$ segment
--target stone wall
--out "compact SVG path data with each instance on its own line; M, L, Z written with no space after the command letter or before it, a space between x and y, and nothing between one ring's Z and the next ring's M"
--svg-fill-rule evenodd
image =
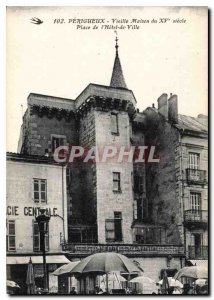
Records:
M23 147L26 149L28 154L37 155L45 155L45 149L51 149L51 135L62 135L66 137L66 142L71 145L78 145L78 140L77 127L75 119L73 118L69 121L67 121L63 118L60 120L54 117L49 119L45 114L41 117L36 114L31 115L28 113L25 118L24 123L26 123L27 131L26 133L27 135L26 145Z
M96 211L97 213L96 201L97 197L96 190L96 164L90 161L87 163L80 163L79 165L80 171L81 169L79 179L83 182L81 187L82 193L81 195L82 199L82 213L83 221L90 224L95 224L97 218ZM94 112L93 110L79 120L79 145L83 147L87 151L95 145L95 119Z
M170 268L171 269L175 269L179 270L182 266L182 262L183 263L181 258L177 258L175 257L170 260L170 262L168 262L168 258L166 257L144 257L140 258L138 257L136 258L132 258L133 261L137 261L140 265L140 266L144 271L143 275L152 279L156 282L160 281L161 280L160 276L160 272L162 269L166 269Z
M131 227L133 220L133 205L132 182L131 178L133 170L133 164L126 162L118 163L116 158L104 163L97 163L96 167L97 177L97 209L98 231L98 243L106 243L105 220L114 218L114 212L122 212L122 225L123 243L132 243L132 231ZM115 135L111 133L111 111L107 112L97 111L95 113L96 139L96 145L101 147L107 145L123 146L130 146L130 133L129 126L131 126L128 114L125 112L118 112L119 135ZM120 172L121 186L121 192L113 192L113 172Z
M179 132L159 114L151 108L149 108L143 112L147 115L149 126L146 131L145 136L145 141L146 145L151 145L156 146L158 158L160 159L160 163L150 163L146 164L146 178L149 213L151 221L162 226L166 227L167 233L166 237L167 243L178 244L182 243L181 235L179 225L181 221L180 219L181 211L181 204L179 200L179 194L178 177L179 168L176 164L178 154L176 151L179 145Z

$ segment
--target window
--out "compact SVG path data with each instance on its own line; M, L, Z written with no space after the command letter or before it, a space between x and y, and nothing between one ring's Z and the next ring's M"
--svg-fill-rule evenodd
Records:
M51 137L51 141L52 153L54 153L55 149L59 147L60 146L64 146L66 143L66 137L64 136L56 135L52 135Z
M114 212L114 219L115 235L115 241L122 241L122 213L120 212Z
M105 223L106 235L106 241L112 242L115 241L114 223L114 219L106 219Z
M122 241L122 213L120 212L114 212L114 219L106 219L105 223L106 235L106 241L111 242L117 242Z
M189 168L191 169L198 170L199 168L200 159L200 155L197 153L189 153Z
M33 179L33 192L34 202L37 203L46 203L47 201L47 180L43 179Z
M134 202L134 219L137 220L142 220L142 200L140 196L139 198L135 199Z
M191 210L193 210L199 213L199 212L201 209L201 194L196 192L191 192L190 195L190 202Z
M113 191L115 192L119 192L121 191L120 180L120 173L118 172L113 172Z
M148 201L146 197L144 197L143 200L142 204L143 208L143 219L147 219L148 217Z
M114 134L119 134L118 119L118 114L112 113L111 114L111 133Z
M134 175L134 192L138 193L142 193L143 191L143 177L138 175Z
M7 251L14 251L16 250L16 246L15 231L15 220L8 220L7 223Z
M134 220L137 220L138 218L138 213L137 215L138 209L137 204L137 200L134 200L133 209L134 216Z
M39 227L37 222L33 221L33 251L36 252L40 251L40 236ZM49 249L49 233L48 231L45 235L45 250L48 251Z

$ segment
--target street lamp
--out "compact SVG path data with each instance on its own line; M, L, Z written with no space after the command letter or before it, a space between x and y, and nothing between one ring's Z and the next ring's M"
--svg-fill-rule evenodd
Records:
M47 270L46 261L46 253L45 255L46 250L45 235L47 234L48 230L48 224L50 220L50 216L49 216L45 214L46 210L45 208L40 208L40 216L39 214L36 218L36 220L38 224L40 235L40 250L43 254L43 260L44 278L44 292L47 293L48 291Z

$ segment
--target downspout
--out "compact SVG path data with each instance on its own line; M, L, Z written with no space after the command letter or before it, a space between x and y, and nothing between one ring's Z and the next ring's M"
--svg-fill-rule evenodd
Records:
M182 132L179 132L179 137L180 153L181 151L180 158L180 167L181 185L181 198L182 216L183 231L184 251L186 255L186 229L184 225L184 214L185 210L184 195L184 186L183 169L183 149L181 139L184 132L184 129L182 129Z
M63 243L65 243L65 220L64 215L65 217L64 208L64 167L62 164L62 203L63 211L62 209L63 215L63 220L62 218L63 224Z

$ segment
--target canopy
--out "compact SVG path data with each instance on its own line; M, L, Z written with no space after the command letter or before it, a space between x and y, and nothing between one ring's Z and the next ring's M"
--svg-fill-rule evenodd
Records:
M52 274L52 275L59 276L64 274L68 274L69 275L70 273L77 264L79 264L80 261L75 261L73 262L69 262L69 263L62 266L55 270Z

